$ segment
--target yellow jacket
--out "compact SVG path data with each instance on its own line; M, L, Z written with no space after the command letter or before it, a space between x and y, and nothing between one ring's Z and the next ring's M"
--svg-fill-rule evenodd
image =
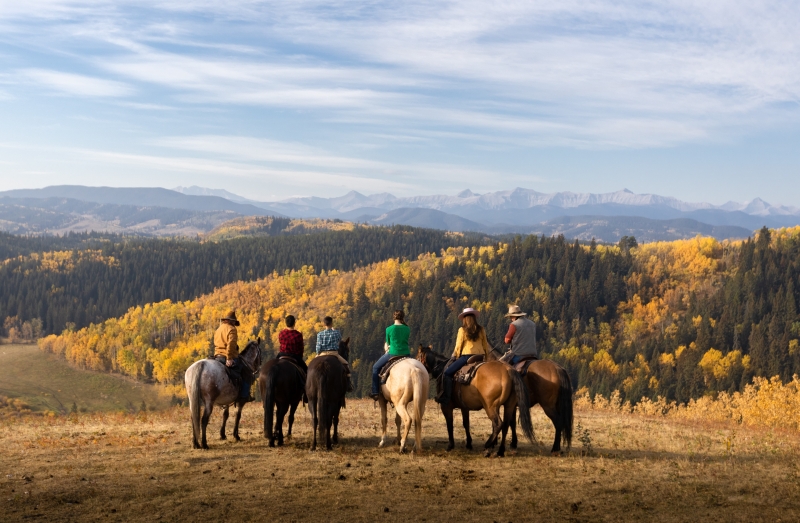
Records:
M214 335L215 356L224 356L228 359L234 359L239 356L238 343L238 334L235 326L225 323L221 323Z
M457 358L463 355L483 355L488 357L491 347L490 347L486 336L485 329L482 328L478 339L474 341L470 341L465 334L463 327L460 327L458 333L454 353Z

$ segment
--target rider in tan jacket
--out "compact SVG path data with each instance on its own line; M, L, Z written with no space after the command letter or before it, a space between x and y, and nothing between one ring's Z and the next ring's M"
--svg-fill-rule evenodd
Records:
M244 366L239 358L238 337L238 333L236 328L240 323L236 317L235 311L229 311L220 321L220 325L215 332L214 337L214 345L215 347L214 358L229 367L233 373L241 378L239 397L237 401L242 402L254 401L254 399L250 394L250 390L251 384L247 377L249 373L243 372Z

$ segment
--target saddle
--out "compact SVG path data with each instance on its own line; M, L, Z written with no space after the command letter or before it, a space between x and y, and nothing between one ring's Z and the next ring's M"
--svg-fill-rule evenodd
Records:
M514 365L515 370L517 370L520 374L523 378L526 375L529 365L533 362L538 360L539 358L535 356L526 356Z
M302 369L295 359L289 356L284 356L282 355L278 357L278 361L286 361L292 364L300 374L302 377L303 382L305 382L307 375L304 369Z
M379 373L380 381L382 385L386 383L393 367L398 363L404 359L411 357L409 356L392 356L389 360L381 369Z
M230 367L229 367L223 362L219 360L213 356L209 356L208 359L214 360L221 364L224 368L226 372L228 378L231 382L237 389L241 386L242 382L242 370L243 365L237 360L237 363Z
M475 355L470 357L466 364L455 374L453 382L464 385L469 385L480 367L486 363L483 355Z

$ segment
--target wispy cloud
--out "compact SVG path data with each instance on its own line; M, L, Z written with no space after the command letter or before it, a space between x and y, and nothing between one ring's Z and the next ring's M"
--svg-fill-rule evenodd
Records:
M91 97L122 97L132 95L135 89L125 83L83 75L43 69L24 69L17 72L21 77L35 84L69 95Z

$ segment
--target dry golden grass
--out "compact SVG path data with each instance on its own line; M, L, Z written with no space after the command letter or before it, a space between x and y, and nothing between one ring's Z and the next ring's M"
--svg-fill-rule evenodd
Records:
M478 447L472 453L463 449L463 429L456 427L457 449L447 454L444 421L432 401L425 416L423 455L399 455L394 448L378 449L379 413L369 401L351 401L342 414L342 444L330 452L309 453L309 419L305 411L299 412L293 440L284 448L270 449L260 434L261 406L247 405L242 422L242 443L211 438L209 451L192 450L187 408L179 408L145 415L85 414L68 417L7 419L0 427L0 515L3 520L84 521L378 521L600 521L800 521L800 434L752 428L739 425L716 425L595 410L579 410L573 451L560 458L548 456L553 430L538 407L533 410L539 447L522 442L518 453L502 458L484 459ZM490 427L483 413L472 413L475 443L487 436ZM217 410L209 427L215 435L221 419ZM581 454L590 445L591 455Z

